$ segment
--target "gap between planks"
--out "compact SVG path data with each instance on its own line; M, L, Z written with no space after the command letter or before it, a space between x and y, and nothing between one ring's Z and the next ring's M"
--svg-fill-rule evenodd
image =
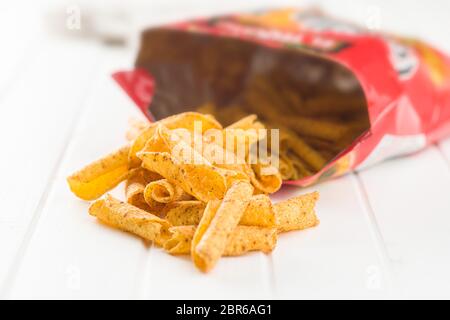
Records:
M389 296L393 296L396 288L395 283L395 277L393 265L387 249L386 244L377 220L375 212L370 202L370 198L358 171L354 171L351 175L361 201L368 227L375 245L376 251L380 259L382 270L387 286L387 292Z

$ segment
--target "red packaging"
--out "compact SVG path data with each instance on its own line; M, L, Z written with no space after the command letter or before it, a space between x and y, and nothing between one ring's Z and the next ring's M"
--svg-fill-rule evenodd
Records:
M281 9L193 20L144 31L135 70L113 74L115 79L148 117L152 119L152 114L157 118L188 110L211 101L218 105L231 105L245 95L253 78L264 74L266 81L284 69L288 79L309 78L306 87L306 101L314 101L307 96L317 91L317 96L335 95L336 88L327 89L336 77L335 85L347 98L361 89L364 110L352 111L365 113L370 121L337 151L329 156L325 166L311 175L287 183L308 185L322 179L337 176L356 168L363 168L388 158L413 153L450 134L450 58L421 41L387 34L372 33L365 29L330 17L316 10ZM348 114L334 117L336 110L330 108L330 115L325 112L305 116L316 121L347 118ZM223 55L215 53L206 58L208 49L219 47ZM303 118L302 109L299 104L298 111ZM264 118L264 112L255 111ZM278 89L283 91L284 81ZM226 107L219 107L221 114ZM333 108L333 102L328 107Z

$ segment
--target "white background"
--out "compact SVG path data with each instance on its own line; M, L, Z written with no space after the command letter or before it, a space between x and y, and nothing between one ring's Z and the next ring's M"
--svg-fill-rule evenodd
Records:
M318 189L322 195L317 210L321 223L317 228L282 235L275 251L270 255L254 253L244 257L223 259L209 275L199 273L188 259L169 256L157 248L147 247L138 238L100 225L86 213L88 204L75 198L68 189L64 178L74 170L124 143L124 134L129 116L139 116L139 112L109 77L112 71L129 68L133 64L137 33L143 26L203 15L282 5L321 4L327 11L371 27L420 37L450 52L450 1L149 1L115 1L0 1L0 139L1 144L0 225L0 295L7 298L264 298L450 298L450 138L415 155L386 162L373 168L304 190L287 186L275 199L280 199ZM67 29L67 18L74 6L81 11L81 30ZM129 39L124 46L110 46L104 42L124 38Z

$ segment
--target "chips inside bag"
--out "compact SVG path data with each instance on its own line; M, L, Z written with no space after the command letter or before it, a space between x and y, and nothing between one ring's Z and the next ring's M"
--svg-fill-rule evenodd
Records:
M441 52L418 40L384 33L375 33L357 25L331 17L316 9L294 9L288 8L236 14L192 20L149 29L143 32L134 70L114 73L114 78L150 120L158 120L184 111L196 111L214 115L224 127L249 114L255 114L266 127L280 129L280 163L285 182L300 185L308 185L324 179L341 175L355 168L364 168L385 159L415 152L429 144L450 134L450 59Z

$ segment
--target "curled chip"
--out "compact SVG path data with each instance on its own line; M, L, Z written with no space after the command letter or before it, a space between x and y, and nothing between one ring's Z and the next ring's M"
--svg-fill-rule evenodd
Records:
M238 225L265 227L275 227L275 216L272 204L270 198L266 195L261 194L252 196L246 209ZM197 225L199 224L206 206L206 204L200 201L190 200L192 201L181 201L170 203L166 208L166 214L165 218L174 226L193 225Z
M284 180L288 180L294 177L296 173L292 160L287 156L285 152L280 152L279 157L279 171L282 179Z
M245 130L252 129L265 129L265 127L261 122L257 121L257 115L253 114L251 114L233 123L225 128L226 130L229 129L241 129Z
M168 203L172 202L192 199L192 196L185 192L181 187L170 182L166 179L159 179L151 182L145 187L144 192L144 198L146 202L150 203L154 201L161 203Z
M199 225L194 235L191 252L194 263L200 270L206 272L212 269L224 252L228 239L238 224L247 207L253 193L253 187L247 182L239 181L234 183L225 195L222 201L212 201L208 203Z
M133 233L147 240L152 241L161 246L164 244L170 235L168 231L170 225L167 221L156 216L150 213L129 204L118 200L109 195L107 195L105 199L101 199L96 201L90 206L89 211L91 215L96 217L103 222L125 231Z
M142 168L135 168L130 171L130 175L126 181L125 188L125 194L127 202L128 203L141 209L148 211L158 211L162 209L155 201L147 203L144 198L144 194L145 186L152 181L160 179L161 177L159 174L148 171Z
M172 183L181 187L187 193L204 202L215 199L222 199L227 189L227 181L217 168L206 164L191 164L181 163L175 159L168 153L164 152L160 153L156 152L144 152L139 154L143 162L143 167L151 171L156 172Z
M195 123L200 123L201 127L202 133L210 129L222 129L222 126L216 121L214 117L194 112L186 112L171 116L157 122L151 124L139 134L132 144L129 153L129 161L131 167L136 167L140 165L141 161L137 155L137 153L143 149L147 142L153 135L159 124L165 125L168 129L183 128L193 132Z
M278 169L272 166L267 164L258 163L251 165L254 173L251 177L251 181L255 188L260 191L267 194L273 193L279 190L282 184L282 179L280 173Z
M279 138L282 140L282 148L284 143L299 157L305 161L310 167L317 171L318 171L324 167L326 163L326 159L317 151L313 148L309 146L306 142L294 133L287 129L283 129L282 133L280 134L284 136Z
M301 230L318 225L319 221L316 216L314 208L319 196L318 192L313 192L308 194L299 196L274 204L274 208L276 217L276 221L279 232L285 232L293 230Z
M88 165L82 169L76 172L67 178L68 183L72 192L80 198L86 200L95 200L127 178L129 173L128 166L128 155L130 147L126 146Z
M238 256L250 251L261 251L265 253L271 252L275 247L277 240L277 228L264 228L252 226L237 226L229 237L222 256ZM191 244L196 230L196 226L178 226L169 228L171 236L164 245L164 249L170 253L175 255L184 254L190 254L191 250Z
M190 132L183 132L180 130L168 130L164 125L159 125L152 139L147 144L143 150L153 152L168 152L176 160L182 163L191 164L203 164L212 167L224 177L228 188L233 182L242 180L249 181L254 179L254 173L251 168L244 160L239 158L232 152L213 142L209 142L202 137ZM199 141L202 143L195 143Z

